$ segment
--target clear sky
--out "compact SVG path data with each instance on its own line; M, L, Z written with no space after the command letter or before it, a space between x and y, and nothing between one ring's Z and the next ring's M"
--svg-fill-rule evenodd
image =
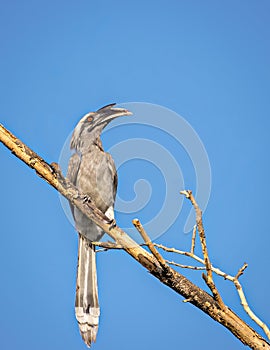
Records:
M1 3L0 20L0 100L1 122L49 162L57 161L66 139L82 115L109 103L143 102L156 104L171 109L184 118L198 134L208 154L212 174L210 199L204 217L210 255L214 264L233 275L245 261L250 265L241 279L250 304L259 317L269 323L269 294L270 276L268 272L270 239L268 222L270 189L269 182L270 73L269 24L270 3L266 0L212 1L97 1L11 1ZM74 314L74 305L77 251L77 236L63 210L57 193L1 145L1 183L0 306L0 348L4 350L32 349L69 350L86 348L80 337ZM97 341L93 349L200 349L245 349L243 345L224 328L160 283L125 253L116 251L98 254L99 290L102 315ZM166 173L173 174L173 168L165 162L165 169L139 155L119 169L119 206L122 200L131 201L135 198L134 183L144 177L148 182L149 203L137 212L117 213L118 224L126 228L135 216L144 223L161 210L175 209L175 199L162 208L166 194ZM167 134L171 118L164 118L162 131L139 123L111 130L104 136L104 147L108 149L121 141L139 137L151 140L169 150L181 170L186 187L196 190L196 176L189 153ZM182 249L188 249L191 236L183 231L191 205L185 201L181 212L174 223L157 241ZM249 320L240 306L236 292L231 283L215 278L226 303L244 319ZM200 271L180 271L205 289ZM176 197L182 186L180 177L173 185ZM180 257L174 257L178 262L192 263ZM149 155L150 144L145 143L145 153ZM140 114L135 114L131 119L135 123ZM143 197L144 191L137 190L136 194Z

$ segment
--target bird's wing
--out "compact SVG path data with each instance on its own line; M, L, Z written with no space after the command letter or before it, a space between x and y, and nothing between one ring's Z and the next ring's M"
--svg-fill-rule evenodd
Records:
M68 166L67 174L66 177L75 185L76 185L77 179L77 175L79 170L81 159L78 153L74 153L70 158Z
M112 182L113 186L112 191L113 189L113 200L115 200L116 193L118 184L118 177L114 162L110 154L107 154L109 159L110 167L112 178Z
M69 181L74 185L76 186L77 181L77 177L78 173L80 167L81 159L78 153L74 153L70 158L68 166L67 174L66 176ZM73 205L70 204L71 210L74 217L74 209Z

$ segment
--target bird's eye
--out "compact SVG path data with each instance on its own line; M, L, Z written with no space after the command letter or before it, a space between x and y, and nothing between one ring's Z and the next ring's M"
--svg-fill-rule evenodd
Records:
M88 122L92 122L93 121L93 117L91 116L90 115L87 119Z

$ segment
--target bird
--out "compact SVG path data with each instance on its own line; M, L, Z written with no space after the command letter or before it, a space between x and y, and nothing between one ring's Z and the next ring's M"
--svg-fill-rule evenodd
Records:
M131 115L132 113L123 108L116 108L115 103L104 106L96 111L85 114L78 123L73 132L70 143L70 148L75 151L70 157L66 178L84 194L89 197L93 204L109 218L109 220L114 221L114 205L118 181L116 168L112 156L104 151L100 136L103 130L107 125L111 121L118 117ZM75 309L75 313L81 335L83 340L89 348L96 339L99 322L100 310L98 298L98 291L96 265L96 257L95 246L90 242L99 241L104 234L103 230L70 203L72 213L79 238L78 247L78 257L76 287Z

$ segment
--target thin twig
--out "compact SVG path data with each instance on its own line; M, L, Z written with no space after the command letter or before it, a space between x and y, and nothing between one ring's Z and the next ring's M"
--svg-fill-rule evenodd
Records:
M166 267L169 265L167 265L165 260L161 255L155 248L155 247L150 238L144 229L141 223L138 219L133 219L132 224L133 222L133 224L137 230L141 235L145 243L149 248L151 252L158 261L162 267Z
M192 193L192 191L188 190L184 190L186 191L181 191L180 194L182 194L186 196L186 198L190 200L195 210L196 216L196 222L199 235L203 254L204 258L204 264L206 268L206 271L207 275L204 274L202 275L206 283L212 292L215 299L218 303L222 309L226 309L225 305L222 299L220 294L217 289L213 280L211 265L211 264L206 243L205 231L204 230L202 219L202 212L197 203Z
M186 303L191 301L191 299L189 298L185 299L181 302Z
M197 227L198 226L194 225L193 230L191 244L191 249L190 251L193 255L194 253L195 247L196 237Z
M100 250L100 251L104 251L112 249L123 249L123 247L119 244L117 244L113 242L108 241L106 242L97 242L94 241L90 243L98 247L104 248L104 250Z
M233 278L236 280L238 280L241 275L243 275L243 274L245 270L248 266L247 262L246 264L245 262L244 264L238 271L235 277Z
M173 261L170 261L166 259L165 261L170 265L176 266L178 267L190 269L197 270L205 270L205 267L201 267L189 265L185 265L177 263Z
M234 276L233 282L236 288L240 298L241 304L246 312L252 320L260 326L263 330L269 339L270 339L270 331L266 324L257 317L250 308L249 306L243 290L242 286L239 281L239 277L243 274L244 270L247 268L248 264L246 262L239 270L235 277Z

